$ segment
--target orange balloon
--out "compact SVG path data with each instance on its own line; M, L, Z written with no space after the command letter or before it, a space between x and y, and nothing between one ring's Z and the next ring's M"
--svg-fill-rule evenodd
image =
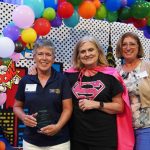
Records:
M99 0L93 0L94 6L95 4L96 9L100 7L101 5L101 4Z
M0 141L0 150L5 150L6 148L5 143L2 141Z
M86 19L89 19L94 17L96 13L96 8L93 2L91 1L84 1L79 5L78 10L78 12L80 16Z

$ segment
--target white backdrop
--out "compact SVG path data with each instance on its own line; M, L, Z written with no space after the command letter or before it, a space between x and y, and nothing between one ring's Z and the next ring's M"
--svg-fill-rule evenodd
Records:
M71 66L71 58L73 49L75 44L81 37L85 35L90 35L88 34L95 36L100 42L106 54L107 51L109 38L109 34L110 24L111 26L111 40L113 49L114 57L115 55L115 51L116 43L121 35L122 34L128 31L130 31L134 32L138 34L140 38L144 48L145 55L144 59L146 60L150 60L150 40L145 38L143 35L143 32L138 30L132 25L117 22L111 23L109 23L105 21L90 19L80 19L80 23L74 28L69 28L63 25L58 28L52 28L50 32L46 37L51 39L54 44L55 44L56 50L56 62L62 62L63 64L64 70L65 70ZM5 3L0 3L0 34L2 31L3 27L4 27L9 23L11 22L12 17L11 15L16 6L14 5L9 4ZM26 51L22 56L20 61L16 64L16 66L21 67L29 67L34 63L32 59L32 51ZM120 64L120 60L117 60L115 56L117 66L118 65Z

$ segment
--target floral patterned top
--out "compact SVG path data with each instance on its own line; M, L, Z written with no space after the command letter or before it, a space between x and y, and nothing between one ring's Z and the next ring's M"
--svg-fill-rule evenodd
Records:
M136 129L141 128L145 128L150 127L150 108L146 107L148 108L141 108L141 102L139 92L138 85L139 79L137 74L140 73L140 69L141 63L133 70L134 71L128 72L123 71L122 67L119 67L118 69L120 73L123 78L126 85L129 93L129 97L131 105L132 113L133 123L133 127Z

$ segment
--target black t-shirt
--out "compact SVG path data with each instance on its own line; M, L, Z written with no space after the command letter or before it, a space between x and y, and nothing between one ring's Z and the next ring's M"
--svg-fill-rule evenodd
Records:
M83 76L82 81L78 81L78 73L66 73L67 77L69 78L70 84L72 88L73 100L74 107L72 119L71 124L72 135L72 139L78 141L98 146L116 146L117 144L117 134L116 119L116 115L109 114L95 109L84 111L80 110L78 103L79 99L86 98L91 99L96 101L111 102L113 97L123 91L123 88L119 81L114 77L110 75L98 72L97 74L91 77L89 77Z

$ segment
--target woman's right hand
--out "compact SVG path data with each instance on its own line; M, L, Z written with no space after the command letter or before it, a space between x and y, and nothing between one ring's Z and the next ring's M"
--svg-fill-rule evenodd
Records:
M36 118L37 113L36 113L32 115L25 115L22 120L23 120L24 124L27 126L32 127L36 127L37 126L37 122L35 116Z

